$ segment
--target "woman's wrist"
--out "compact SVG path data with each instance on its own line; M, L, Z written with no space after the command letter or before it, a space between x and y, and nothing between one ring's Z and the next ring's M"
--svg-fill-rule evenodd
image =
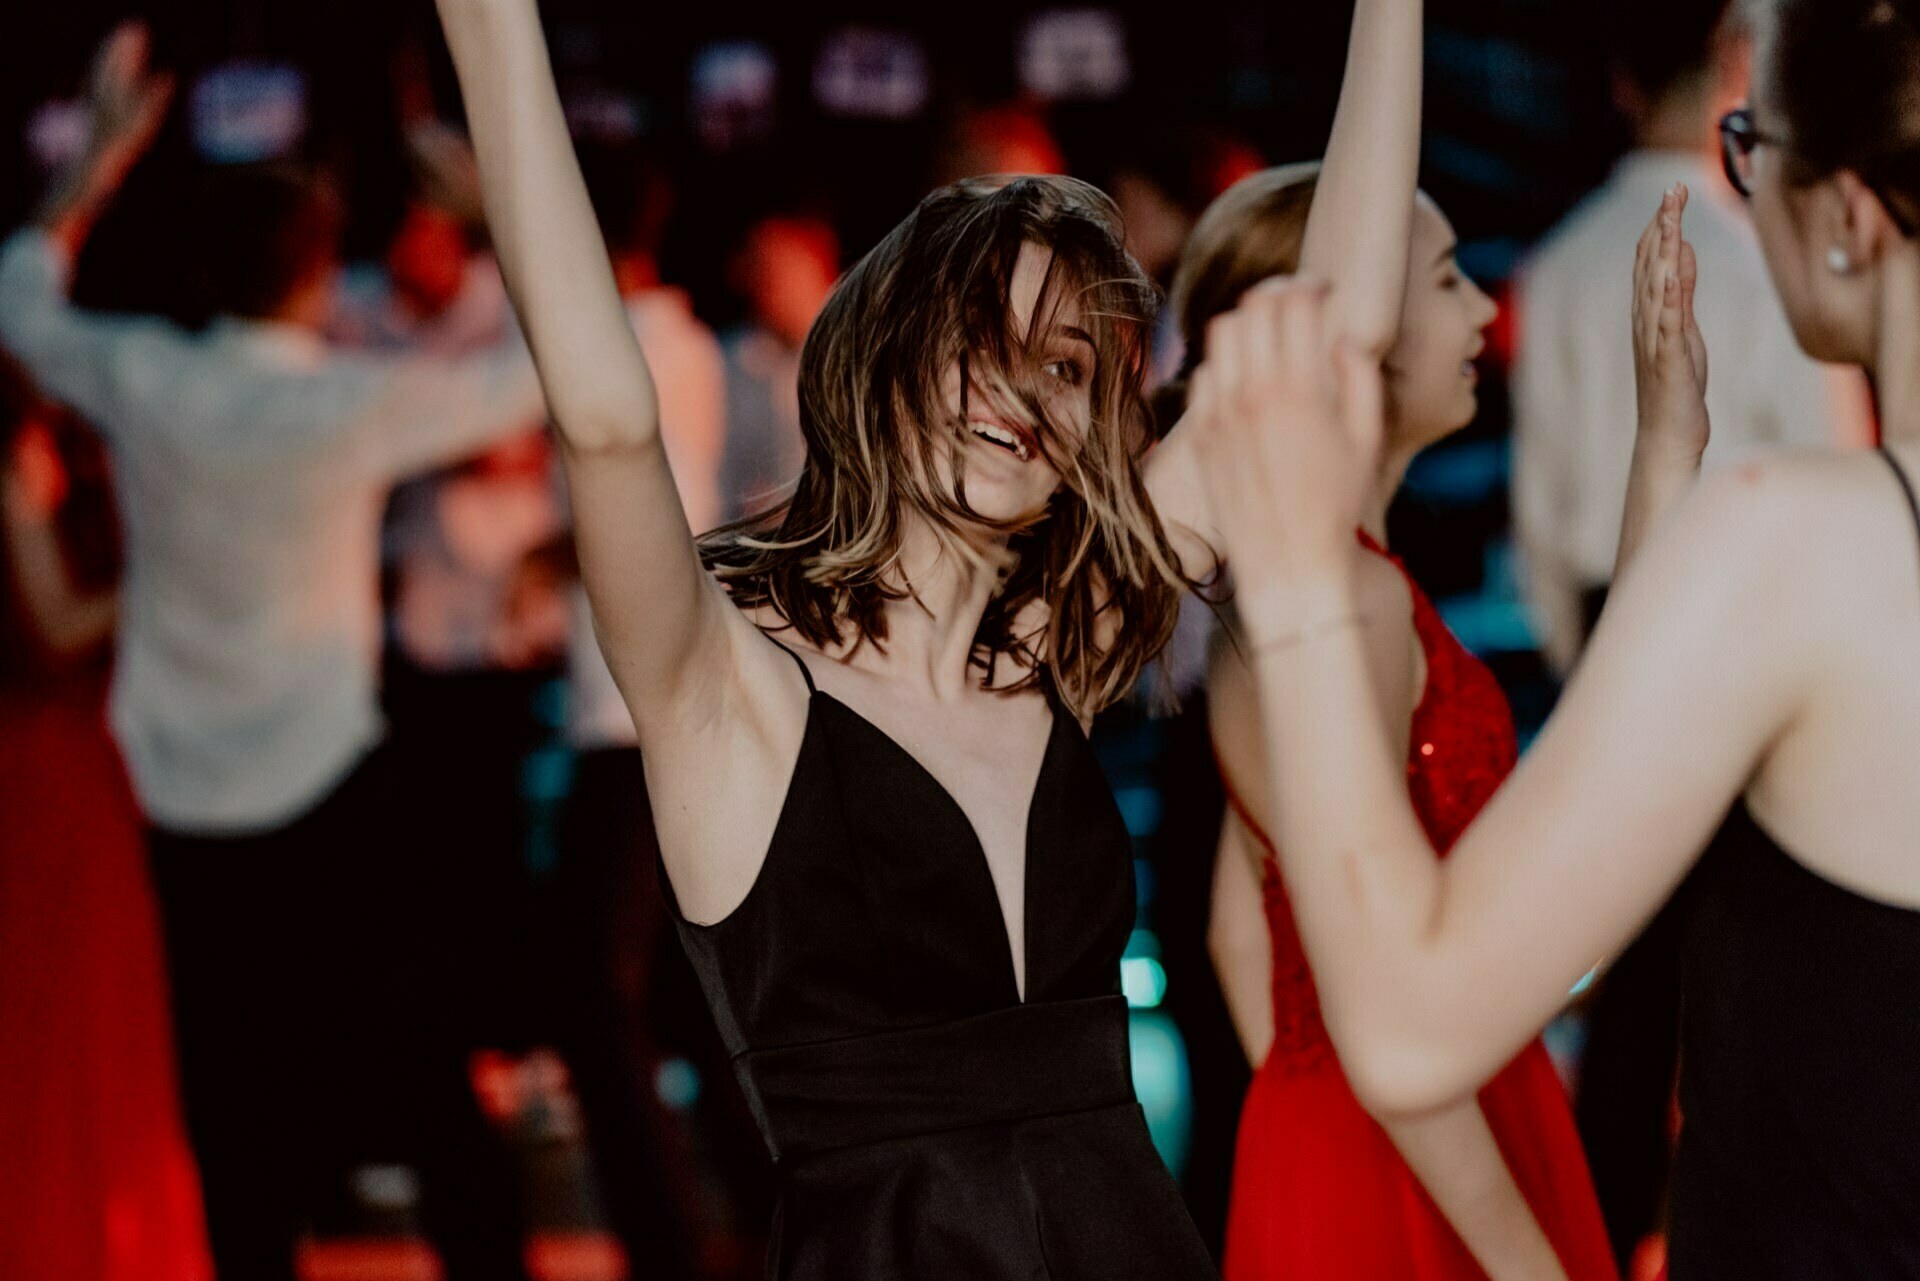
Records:
M1235 599L1243 637L1249 649L1256 653L1281 653L1348 629L1364 626L1367 618L1348 566L1330 563L1257 583L1244 584Z

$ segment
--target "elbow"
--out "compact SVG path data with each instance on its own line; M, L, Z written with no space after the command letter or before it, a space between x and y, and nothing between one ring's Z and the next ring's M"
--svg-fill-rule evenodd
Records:
M1342 335L1349 346L1358 354L1378 365L1383 365L1398 341L1401 318L1396 314L1390 317L1364 318L1358 323L1348 326L1342 330Z
M1335 1037L1342 1067L1356 1099L1370 1116L1385 1126L1414 1121L1448 1109L1475 1095L1480 1084L1466 1065L1466 1055L1446 1038L1375 1029Z
M554 402L550 407L555 434L568 451L578 454L601 454L628 453L659 445L660 441L655 414L645 405L562 405Z

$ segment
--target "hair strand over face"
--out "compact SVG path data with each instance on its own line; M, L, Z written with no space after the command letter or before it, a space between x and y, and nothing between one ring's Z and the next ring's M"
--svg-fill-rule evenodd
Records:
M808 460L789 501L768 514L714 532L703 540L703 557L742 608L769 607L815 647L886 642L885 607L913 596L898 570L912 520L925 520L952 554L973 555L983 525L1007 537L1005 576L975 638L974 661L992 682L997 659L1009 655L1026 674L1007 688L1029 688L1045 665L1065 705L1085 717L1123 697L1170 638L1184 581L1144 489L1138 460L1149 438L1142 383L1155 298L1153 287L1123 248L1115 207L1101 192L1072 178L973 179L937 190L842 279L809 333L800 358L800 419ZM975 395L1028 432L1064 482L1042 513L1023 521L991 521L968 505L965 491L966 407ZM1075 303L1097 353L1090 379L1091 421L1082 435L1049 410L1042 344L1068 302ZM1045 278L1029 324L1018 332L1009 305L1015 265L1028 244L1050 253ZM958 365L962 400L958 415L948 400L948 373ZM942 459L952 482L939 482Z

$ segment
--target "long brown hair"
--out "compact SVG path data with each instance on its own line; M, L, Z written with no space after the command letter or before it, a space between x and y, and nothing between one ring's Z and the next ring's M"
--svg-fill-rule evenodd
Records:
M1321 168L1318 161L1262 169L1239 180L1206 209L1190 234L1176 270L1172 296L1185 344L1183 374L1190 374L1205 357L1206 328L1211 319L1235 308L1246 291L1270 277L1297 273Z
M1142 381L1156 291L1122 246L1117 208L1098 189L1068 178L970 179L934 192L839 282L807 336L801 355L799 405L807 462L790 500L766 516L717 531L702 541L704 558L742 609L766 605L817 648L838 645L849 627L856 643L885 644L885 605L913 597L898 571L908 514L929 520L947 548L966 555L965 527L993 526L1010 535L1010 564L975 639L974 659L992 681L995 659L1008 654L1030 671L1010 689L1030 687L1044 661L1064 704L1088 716L1122 697L1171 636L1183 583L1169 542L1146 497L1138 462L1149 436ZM993 400L995 411L1028 431L1065 483L1037 521L995 525L970 508L965 495L966 399L980 389ZM1091 421L1083 437L1065 430L1049 416L1038 347L1068 298L1077 302L1097 355L1090 377ZM1051 262L1027 332L1014 332L1009 294L1016 262L1028 243L1050 252ZM945 399L946 375L958 363L963 396L958 416ZM934 481L941 450L951 464L951 487Z

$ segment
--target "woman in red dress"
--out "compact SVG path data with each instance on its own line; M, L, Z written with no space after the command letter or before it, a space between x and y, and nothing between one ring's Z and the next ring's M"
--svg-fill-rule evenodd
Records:
M114 622L112 531L103 472L74 464L98 455L62 415L36 403L10 369L0 365L0 1029L0 1153L0 1277L92 1281L204 1281L209 1275L197 1179L176 1103L171 1031L154 907L138 813L105 724L106 654Z
M1216 752L1231 801L1217 865L1212 946L1236 1025L1256 1070L1239 1131L1225 1258L1227 1281L1312 1277L1389 1281L1599 1280L1617 1275L1562 1085L1537 1039L1480 1092L1419 1120L1375 1121L1355 1099L1327 1034L1274 852L1265 835L1273 812L1251 674L1231 643L1221 645L1212 666L1210 700ZM1387 344L1355 342L1388 370L1393 426L1373 507L1359 537L1367 547L1368 633L1379 708L1407 751L1408 788L1437 855L1442 855L1515 765L1516 743L1509 709L1491 673L1468 654L1385 546L1385 511L1414 453L1471 422L1477 411L1475 364L1497 308L1456 266L1454 232L1435 205L1415 193L1411 173L1400 193L1411 217L1394 279L1362 286L1392 292L1400 322ZM1204 358L1208 323L1264 278L1310 271L1325 206L1352 181L1332 149L1325 164L1262 171L1226 192L1198 223L1174 285L1192 369ZM1333 297L1357 287L1333 275Z

